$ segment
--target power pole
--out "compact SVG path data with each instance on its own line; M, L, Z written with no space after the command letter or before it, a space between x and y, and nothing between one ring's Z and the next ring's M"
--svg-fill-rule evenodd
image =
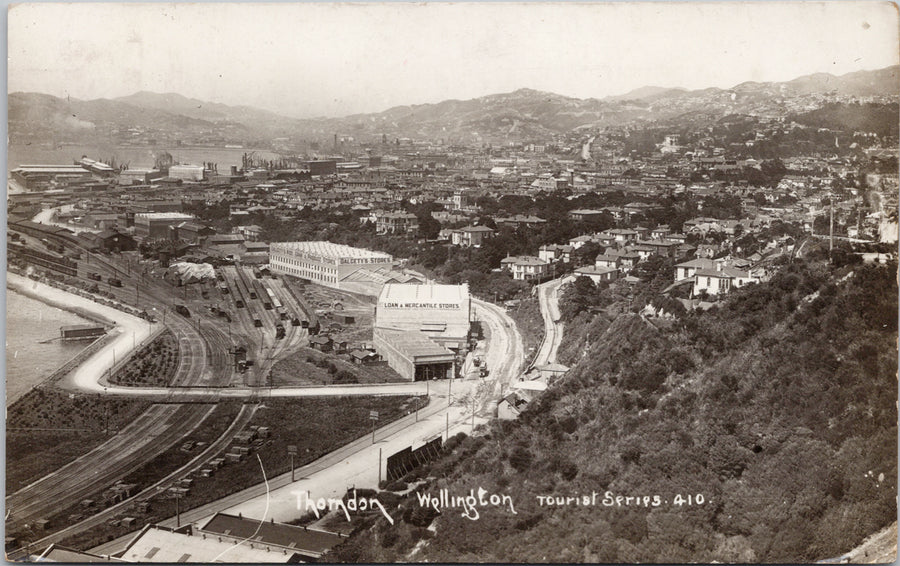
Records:
M176 528L180 528L180 510L179 501L181 497L181 492L176 492L174 497L175 501L176 509Z

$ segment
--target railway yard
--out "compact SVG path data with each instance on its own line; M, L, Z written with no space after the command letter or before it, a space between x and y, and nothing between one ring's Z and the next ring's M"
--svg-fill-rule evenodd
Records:
M147 409L117 429L87 432L98 437L92 449L70 457L51 473L19 471L19 488L6 493L7 556L20 559L54 542L88 548L139 529L135 521L163 521L172 515L172 498L181 499L187 491L184 481L205 481L223 463L243 461L248 454L235 440L245 434L257 435L260 423L302 419L291 407L314 406L320 415L336 413L300 435L314 437L307 445L304 462L326 455L367 434L367 407L380 407L383 418L377 429L413 430L426 424L406 418L400 428L391 422L443 395L440 386L402 381L388 366L353 367L345 349L341 360L335 353L314 351L310 339L322 330L342 344L364 345L371 339L374 305L371 299L274 275L256 267L230 263L215 266L212 277L182 280L158 261L142 258L138 251L105 254L83 248L79 239L58 228L30 223L10 224L8 283L52 301L54 297L77 311L88 311L111 325L106 346L76 367L38 386L68 393L70 399L91 394L102 399L133 399L148 402ZM281 363L279 376L291 371L290 359L302 359L353 370L353 380L273 379L272 368ZM244 496L206 487L209 498L189 498L190 506L217 507L216 498L230 505L256 494L245 489L259 482L238 467L218 473L216 482L233 481ZM155 353L154 344L164 333L168 357L165 383L135 379L110 379ZM511 366L495 376L515 374L515 360L504 347L494 350L495 367ZM459 400L472 398L466 392L475 382L451 387ZM21 435L16 446L27 446L30 432L26 429L7 433ZM453 420L467 420L460 407L453 409ZM259 437L257 451L272 443ZM299 398L320 399L311 405ZM488 384L478 386L480 398ZM284 461L275 470L283 474Z
M223 388L243 388L246 402L256 403L273 363L306 342L317 324L315 312L307 311L283 281L238 264L217 267L215 280L178 285L166 280L158 263L141 259L137 252L105 255L86 250L68 233L38 233L25 227L10 226L10 232L17 235L9 250L11 269L20 264L23 274L42 270L89 298L112 304L141 316L152 330L168 329L178 346L177 366L168 388L157 390L155 402L140 416L102 444L51 473L6 496L8 536L28 543L43 536L59 522L47 520L57 511L67 509L104 490L180 441L202 424L214 408ZM114 366L97 380L104 390L115 387L106 379L129 362L120 355ZM77 389L77 384L64 377L50 386ZM196 392L192 397L175 396L180 388ZM238 418L246 425L248 413L242 412Z

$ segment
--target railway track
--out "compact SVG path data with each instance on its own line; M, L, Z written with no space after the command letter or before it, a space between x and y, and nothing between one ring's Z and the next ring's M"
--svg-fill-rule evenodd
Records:
M163 452L201 424L211 411L214 405L194 404L155 404L128 426L98 447L56 471L36 481L6 498L7 518L7 531L11 532L38 519L45 519L108 487ZM219 385L230 377L226 342L222 334L209 323L205 332L194 328L192 322L173 313L164 323L175 335L179 345L179 363L172 383L179 385ZM146 279L142 274L123 268L108 260L88 253L83 247L62 238L67 244L85 253L85 273L98 273L108 283L111 277L122 281L122 288L107 283L110 290L122 303L145 306L145 310L166 310L172 301L170 289L160 282Z
M7 531L12 532L25 525L72 507L85 498L96 494L137 469L196 429L215 407L211 404L177 404L178 396L170 395L167 403L155 404L115 436L85 455L7 497ZM148 311L164 312L162 322L174 335L179 345L179 362L171 386L196 386L216 388L229 385L234 374L229 352L235 344L235 332L225 333L218 318L204 317L203 309L194 307L194 317L187 318L167 310L173 301L173 289L165 283L145 276L140 269L131 270L105 258L90 253L74 241L66 244L84 252L85 260L76 274L87 281L92 281L88 274L98 274L116 300ZM255 374L258 386L276 361L302 342L306 331L279 320L275 310L267 311L256 301L249 301L245 309L230 309L241 317L238 327L238 339L243 335L256 353L259 363ZM101 520L95 516L42 539L42 543L71 534L73 528ZM254 328L253 314L266 322L256 340L256 332L242 333L242 329ZM284 324L285 336L279 341L266 331L279 323ZM244 425L252 414L242 410L232 426ZM285 302L294 307L282 286L274 285ZM215 401L219 396L213 392L205 401ZM121 280L121 286L113 286L110 278ZM224 435L218 442L228 442Z
M17 528L41 518L47 518L112 485L118 480L139 468L150 458L165 450L184 436L193 432L212 410L214 405L189 406L153 405L120 433L96 449L11 495L6 498L7 518L7 528Z
M182 478L186 477L203 466L214 457L226 449L231 442L235 433L239 431L249 423L255 413L257 405L244 404L233 422L221 435L202 452L185 465L131 497L81 521L34 542L27 548L8 554L8 559L17 560L27 555L28 548L44 548L102 524L115 516L134 503L151 499ZM124 537L129 539L133 534Z

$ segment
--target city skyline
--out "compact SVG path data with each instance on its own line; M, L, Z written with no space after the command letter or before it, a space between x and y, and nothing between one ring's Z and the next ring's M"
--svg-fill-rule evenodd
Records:
M784 81L815 73L841 74L898 65L897 12L892 4L869 2L794 3L499 4L304 4L300 5L122 4L83 5L33 4L17 6L9 10L8 92L31 91L81 99L113 98L141 91L172 92L210 102L258 107L295 117L340 116L381 111L396 106L465 99L528 88L584 99L619 95L644 86L695 89L714 87L729 88L746 81Z

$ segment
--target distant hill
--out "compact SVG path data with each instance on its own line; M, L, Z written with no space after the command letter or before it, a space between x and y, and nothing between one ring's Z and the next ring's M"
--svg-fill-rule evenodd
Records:
M186 97L175 93L160 94L146 91L142 91L131 95L114 99L114 101L128 104L139 108L154 109L213 123L231 123L240 125L249 129L282 129L286 131L296 120L269 111L246 106L231 106L219 103L208 102Z
M480 143L538 140L583 128L624 125L638 120L654 120L663 125L669 120L716 119L726 115L751 113L781 115L799 108L810 110L830 100L814 100L797 105L791 101L828 94L833 102L837 97L897 96L900 91L900 65L873 71L861 71L839 76L819 73L780 83L745 82L728 89L711 88L689 91L679 88L643 87L615 97L581 99L529 89L465 100L448 100L438 103L394 107L382 112L336 118L298 119L247 106L232 106L188 98L178 94L141 92L111 100L66 100L39 93L12 93L9 97L9 130L11 143L43 142L56 140L89 141L110 136L123 129L138 128L157 130L174 138L190 136L213 140L269 140L280 137L330 142L335 134L363 141L399 137L442 139L449 142Z
M633 90L625 94L605 97L603 100L612 102L616 101L637 100L649 101L670 96L677 96L688 91L683 88L670 88L651 86L645 86Z

